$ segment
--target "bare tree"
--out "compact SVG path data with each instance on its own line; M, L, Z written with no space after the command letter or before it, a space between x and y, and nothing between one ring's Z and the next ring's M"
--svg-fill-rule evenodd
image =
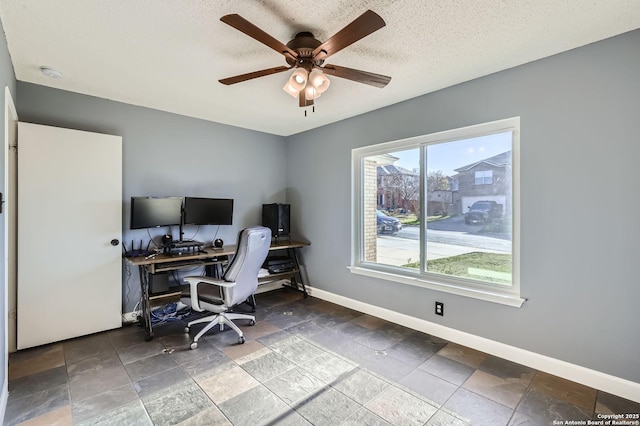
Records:
M450 185L448 177L444 175L442 170L429 172L427 176L427 209L428 215L444 215L448 214L448 204L447 199L440 198L443 191L449 191ZM439 192L437 198L435 192Z
M427 193L432 193L436 191L447 191L450 189L449 180L447 176L445 176L441 170L436 171L428 172L427 179Z
M419 203L417 203L419 196L419 176L412 173L399 173L387 176L387 187L393 194L394 199L400 200L403 207L409 210L417 211L419 207Z

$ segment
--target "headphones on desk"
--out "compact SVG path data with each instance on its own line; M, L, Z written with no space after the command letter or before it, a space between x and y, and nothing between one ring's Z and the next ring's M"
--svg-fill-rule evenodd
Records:
M222 248L223 246L223 240L218 238L213 241L213 246L216 248Z
M166 234L161 237L162 244L166 245L172 242L173 240L172 235L168 234Z

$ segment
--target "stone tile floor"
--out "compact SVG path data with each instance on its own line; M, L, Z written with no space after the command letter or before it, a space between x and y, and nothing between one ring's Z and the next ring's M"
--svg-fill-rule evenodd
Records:
M431 425L552 425L556 421L594 419L599 414L639 413L640 404L618 397L318 299L284 289L258 295L257 325L243 325L247 343L239 345L233 331L215 331L203 338L196 350L189 350L190 337L183 332L184 322L169 323L155 328L156 338L146 343L143 329L135 325L14 353L9 360L9 395L4 425ZM191 335L201 326L194 326Z

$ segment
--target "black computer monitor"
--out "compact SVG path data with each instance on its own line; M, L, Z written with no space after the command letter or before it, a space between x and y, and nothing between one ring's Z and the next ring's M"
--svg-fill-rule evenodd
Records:
M184 225L232 225L233 209L234 199L212 198L184 197Z
M131 197L131 216L130 229L138 229L177 225L181 225L182 213L182 197Z

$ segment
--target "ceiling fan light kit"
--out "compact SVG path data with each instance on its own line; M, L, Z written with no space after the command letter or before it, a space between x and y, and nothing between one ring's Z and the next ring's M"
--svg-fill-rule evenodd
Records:
M297 97L299 92L299 90L297 90L290 84L290 80L291 80L290 78L282 89L293 97Z
M303 68L297 68L293 73L285 85L283 89L293 97L298 97L299 92L303 90L307 83L308 78L307 71Z
M304 93L305 101L304 106L312 105L314 100L320 96L330 86L330 81L318 68L314 69L307 75L306 69L302 68L297 68L293 73L283 88L283 90L295 98L299 98L302 92Z
M309 80L311 84L319 94L323 93L327 90L330 85L330 80L325 76L323 72L316 68L317 69L313 69L309 75Z
M294 68L293 72L282 89L290 95L299 99L299 107L314 106L314 100L327 90L330 85L330 81L326 74L362 83L380 88L384 87L390 82L391 77L360 70L324 63L327 58L355 42L385 26L384 20L373 11L368 10L333 36L323 43L315 39L311 32L301 32L285 45L239 15L233 14L222 16L221 21L244 33L283 55L288 65L270 68L219 80L221 84L229 85L261 77L286 71Z

